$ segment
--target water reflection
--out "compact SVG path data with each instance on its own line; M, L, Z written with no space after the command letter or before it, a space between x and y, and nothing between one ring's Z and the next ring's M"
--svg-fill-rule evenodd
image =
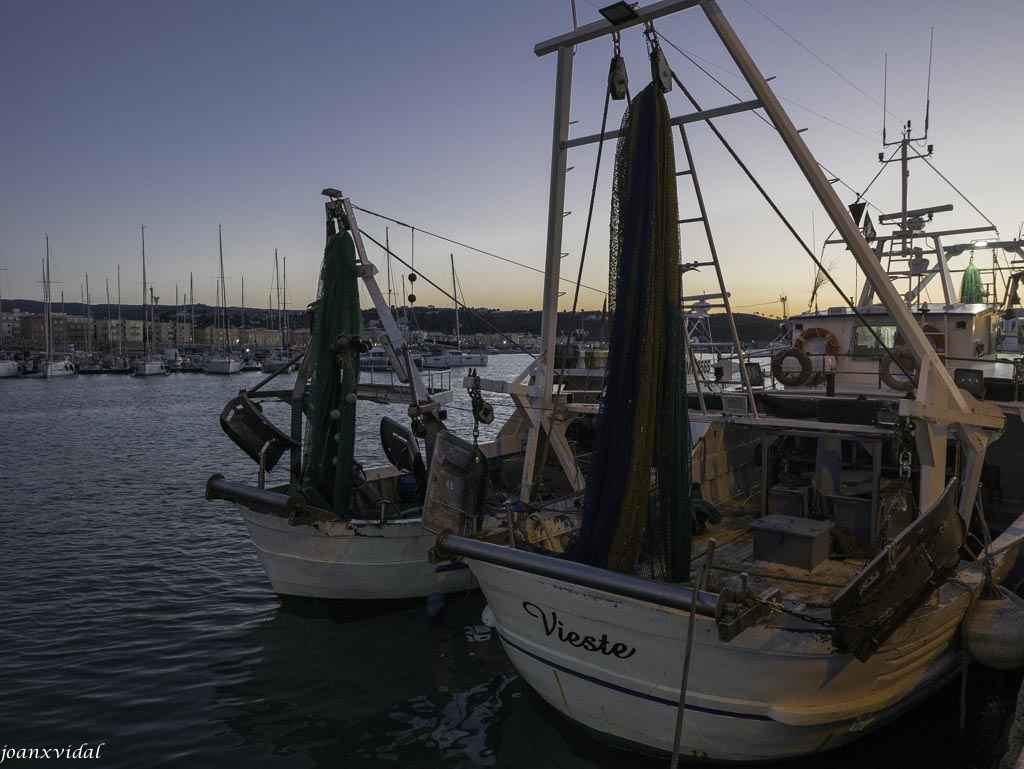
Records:
M255 652L213 665L210 673L216 682L208 705L236 734L240 745L266 744L273 753L304 756L318 765L354 765L453 766L492 766L499 743L499 726L516 678L496 638L478 623L484 599L477 593L450 598L446 621L440 625L428 622L422 601L418 606L355 619L345 610L318 611L310 604L288 603L237 639L239 647Z

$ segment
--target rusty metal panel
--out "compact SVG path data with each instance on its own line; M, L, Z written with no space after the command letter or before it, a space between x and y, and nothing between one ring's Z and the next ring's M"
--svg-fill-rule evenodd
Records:
M482 508L487 478L487 460L477 446L444 430L437 438L429 471L423 510L422 523L425 529L433 533L448 531L465 534L474 530L478 522L478 516Z
M952 573L959 561L959 551L966 537L963 522L957 510L954 489L956 479L952 479L935 505L919 517L873 559L836 598L831 605L832 622L844 647L862 661L870 657L904 621Z

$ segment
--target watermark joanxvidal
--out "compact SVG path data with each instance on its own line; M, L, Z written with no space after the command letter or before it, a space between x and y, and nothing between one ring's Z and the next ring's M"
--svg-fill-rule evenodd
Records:
M107 743L103 742L92 748L87 742L75 748L69 745L65 747L31 748L19 747L15 748L4 745L0 753L0 765L7 759L58 759L62 758L77 759L98 759L102 748Z

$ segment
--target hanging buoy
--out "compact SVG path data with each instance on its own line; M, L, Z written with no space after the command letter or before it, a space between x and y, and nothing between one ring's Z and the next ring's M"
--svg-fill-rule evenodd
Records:
M967 636L967 649L971 656L986 666L999 670L1015 670L1024 668L1024 600L1005 588L999 586L995 595L989 598L983 596L974 603L968 623Z

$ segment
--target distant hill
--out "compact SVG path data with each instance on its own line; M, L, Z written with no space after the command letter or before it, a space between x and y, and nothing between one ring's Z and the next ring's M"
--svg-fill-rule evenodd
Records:
M478 333L539 334L541 329L541 312L534 310L502 310L482 308L466 308L459 311L460 332L466 337ZM453 308L428 307L413 307L407 312L411 329L432 333L455 334L455 312ZM740 341L748 343L763 344L775 339L779 332L779 321L755 315L738 314L734 316ZM608 333L598 311L579 312L573 324L569 312L559 312L558 332L565 335L572 324L575 329L584 328L588 339L605 339ZM711 334L714 341L728 342L731 338L725 313L709 315ZM16 309L27 313L42 314L44 302L36 300L3 299L3 308L7 311ZM267 324L268 310L247 308L245 312L246 326L261 327ZM193 309L198 327L211 324L216 308L206 305L195 305ZM290 328L308 327L308 313L303 310L288 310ZM62 309L59 303L54 303L54 310L76 316L85 314L85 305L80 302L65 302ZM141 321L144 309L139 305L121 305L121 318ZM228 307L229 323L241 326L242 312L241 307ZM107 319L107 304L92 304L91 313L94 319ZM175 306L161 304L159 308L161 320L173 320ZM376 310L363 310L364 324L377 318ZM117 306L111 305L111 316L117 317Z

